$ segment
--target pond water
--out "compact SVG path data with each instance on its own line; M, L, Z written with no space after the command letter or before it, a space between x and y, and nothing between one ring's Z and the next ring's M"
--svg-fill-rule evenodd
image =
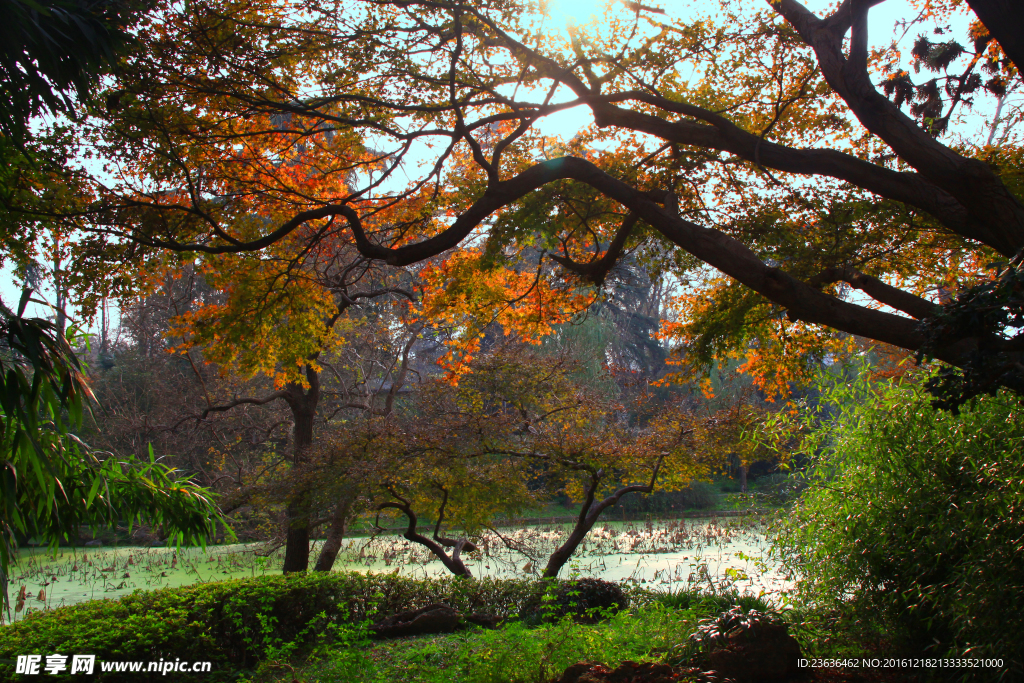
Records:
M731 589L775 598L791 586L770 556L763 523L751 518L710 519L614 522L596 526L561 573L561 577L589 576L644 585L653 589L674 590L690 588ZM281 550L266 555L264 546L236 544L202 548L143 548L139 547L59 549L55 555L39 548L20 551L10 585L12 608L5 622L32 612L100 598L116 598L134 591L280 573L283 559ZM539 575L549 554L565 539L570 525L553 524L487 531L479 538L479 551L465 557L467 565L475 577L518 577ZM425 548L394 534L348 538L335 564L335 571L385 572L420 577L444 575L448 570ZM311 556L314 562L320 548L313 548Z

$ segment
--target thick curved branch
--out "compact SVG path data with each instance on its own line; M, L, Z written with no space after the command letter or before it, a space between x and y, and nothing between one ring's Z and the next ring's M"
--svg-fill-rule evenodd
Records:
M513 202L545 184L561 179L573 179L585 183L624 206L674 244L788 310L790 317L917 351L924 340L915 320L842 301L821 291L775 267L768 266L743 243L716 229L703 227L679 217L654 201L645 193L610 175L589 161L572 157L564 157L544 162L492 187L445 231L431 239L391 250L380 247L375 253L385 252L385 261L398 265L404 265L436 255L456 244L493 211ZM933 356L955 365L964 363L964 353L976 344L978 340L966 340L957 346L934 351Z
M257 251L276 243L304 224L313 220L341 215L350 219L356 215L353 209L345 205L329 205L318 208L302 211L273 231L258 239L246 242L231 239L229 244L212 245L194 242L183 242L136 235L132 236L132 240L145 246L155 247L178 252L198 252L212 254L221 254Z
M850 63L842 53L843 37L858 16L865 18L867 9L881 0L848 0L825 22L794 0L774 0L771 5L796 28L802 39L814 50L827 82L846 102L864 125L920 173L894 171L831 149L795 149L768 142L714 112L647 92L626 92L604 97L554 60L521 43L484 16L476 15L490 31L486 38L508 50L516 58L534 67L540 76L562 82L592 109L597 125L620 127L647 133L667 141L726 151L764 167L787 172L828 176L851 182L876 194L924 209L956 234L987 244L1010 257L1024 246L1024 209L984 162L966 158L937 142L875 89L860 57ZM701 121L671 122L661 117L616 107L615 101L636 100ZM857 44L866 40L866 25L863 21L856 32Z
M577 263L566 257L551 255L550 258L572 272L585 278L598 286L602 285L608 273L621 255L626 241L635 226L637 218L635 214L630 213L625 218L606 252L598 259L589 263Z
M448 503L449 493L446 487L437 485L437 487L443 494L443 498L438 510L438 517L433 534L433 539L442 545L453 549L452 558L454 561L458 561L462 551L473 552L477 550L477 546L466 538L454 539L448 538L440 535L440 531L445 515L445 511Z
M871 0L848 0L827 20L820 19L796 0L777 0L771 4L797 31L805 43L813 49L826 82L843 99L860 122L873 134L879 137L926 179L952 196L970 212L980 240L1007 255L1014 255L1024 244L1024 206L1014 197L985 162L964 157L940 143L876 89L866 68L866 61L860 58L860 46L866 46L866 14ZM843 54L843 41L847 27L852 28L850 59Z
M205 420L211 412L224 412L240 405L263 405L281 399L287 399L291 396L290 392L284 390L275 392L262 398L246 398L236 399L226 404L214 406L210 406L203 411L198 419Z
M942 309L939 305L913 294L887 284L879 279L861 272L849 266L828 268L806 282L813 287L820 288L825 285L842 281L864 292L879 302L904 312L919 320L936 314Z
M595 503L595 495L605 472L602 469L593 474L577 521L565 542L552 553L542 575L547 578L554 578L585 538L605 510L615 505L624 496L630 493L651 493L654 489L658 475L666 454L662 453L657 460L653 469L651 478L648 484L633 484L621 487L601 501Z
M586 521L591 529L595 524L603 511L610 507L614 506L624 496L630 493L649 493L653 492L665 455L663 453L657 460L653 469L651 478L648 484L634 484L625 486L618 489L613 493L592 507L587 515Z
M603 125L620 127L647 133L673 143L724 151L764 168L791 173L826 176L852 183L881 197L906 203L928 212L950 230L967 238L985 243L995 239L986 225L974 219L969 212L953 195L937 186L918 173L895 171L833 149L797 149L764 140L759 136L738 126L724 117L696 106L678 102L645 92L626 92L600 98L591 98L588 103ZM696 118L706 123L667 121L660 117L617 107L613 103L630 100L653 105L665 111Z
M1017 0L966 0L968 4L988 30L991 35L997 40L1004 51L1017 68L1019 73L1024 73L1024 4Z
M417 532L417 517L413 510L409 501L401 497L393 490L388 488L390 494L400 502L392 501L381 503L377 506L378 512L389 508L398 510L407 516L409 523L403 535L407 540L420 544L426 547L454 574L468 578L473 576L460 557L461 551L469 541L458 544L450 557L442 545ZM469 550L475 550L474 546Z
M455 541L440 536L440 530L443 523L445 511L447 505L449 494L447 488L440 486L438 487L443 492L443 498L438 510L438 516L434 530L433 535L434 540L448 547L454 546Z

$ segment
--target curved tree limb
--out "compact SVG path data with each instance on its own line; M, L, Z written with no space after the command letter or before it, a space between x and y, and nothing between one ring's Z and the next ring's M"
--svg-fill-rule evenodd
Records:
M417 517L412 508L410 501L402 497L390 487L386 487L392 497L396 498L398 502L390 501L381 503L377 506L378 512L385 509L396 509L406 515L409 521L407 528L403 535L408 540L422 545L428 548L453 574L467 578L472 578L472 574L460 557L461 550L465 545L457 545L450 557L442 545L428 537L424 536L417 531ZM474 545L470 550L476 549ZM379 524L374 524L379 528Z
M786 172L827 176L856 184L876 194L924 209L956 234L987 244L1005 255L1014 255L1024 244L1024 209L983 162L965 158L937 142L872 86L865 68L845 75L857 81L856 97L851 89L829 79L829 74L841 73L847 61L842 52L842 39L852 19L853 0L846 1L833 15L833 23L824 22L794 0L781 0L771 3L815 51L828 84L842 96L863 124L887 143L919 172L898 172L832 149L796 149L762 140L760 135L744 130L725 117L707 109L645 91L629 91L603 96L557 62L516 40L480 13L476 15L489 30L488 38L536 69L540 76L562 82L592 109L597 126L613 126L647 133L670 142L726 151L760 166ZM651 114L615 107L614 102L634 100L701 121L671 121ZM972 174L974 191L966 191L961 174ZM880 0L856 2L861 13ZM891 117L892 131L876 124ZM854 104L863 101L870 104L871 112Z
M236 399L228 403L219 405L211 405L203 411L198 419L205 420L211 412L224 412L240 405L263 405L281 399L287 400L291 396L290 392L286 390L282 390L270 394L261 398L244 398Z
M797 31L805 43L813 49L826 82L843 99L860 122L873 134L879 137L927 180L953 197L970 213L981 241L1008 256L1015 254L1024 244L1024 207L1009 191L985 162L964 157L940 143L875 88L866 67L867 11L877 0L847 0L826 20L820 19L796 0L776 0L771 4ZM843 55L843 40L848 27L851 31L850 57Z
M648 484L634 484L621 487L599 502L595 503L595 495L604 475L603 468L594 473L586 492L586 496L576 523L567 540L552 553L544 570L542 576L546 578L555 578L561 569L585 538L605 510L615 505L625 495L636 492L643 493L651 493L654 489L665 455L664 452L657 460L653 469L651 478Z
M1017 68L1019 73L1024 73L1024 4L1016 0L966 0L968 4L988 30L991 35L997 40L1004 51Z
M625 218L606 252L599 258L588 263L576 263L569 258L551 254L550 258L572 272L585 278L598 286L602 285L608 273L621 255L625 245L626 240L631 233L636 223L637 218L635 214L630 213Z
M537 164L516 176L492 186L446 230L427 240L393 249L377 246L364 254L372 258L381 258L394 265L405 265L429 258L457 245L482 221L492 213L550 182L562 179L571 179L583 182L624 206L674 244L762 295L770 301L786 309L790 317L916 351L920 348L923 338L914 319L880 311L837 299L773 266L768 265L742 242L716 229L703 227L676 215L650 198L648 194L612 176L589 161L573 157L562 157ZM963 339L951 346L933 351L933 356L954 365L963 363L967 352L978 344L978 338Z
M879 302L904 312L919 320L935 315L942 309L939 305L911 293L898 289L872 276L865 274L850 266L828 268L808 280L808 284L817 288L837 282L842 281L864 292Z

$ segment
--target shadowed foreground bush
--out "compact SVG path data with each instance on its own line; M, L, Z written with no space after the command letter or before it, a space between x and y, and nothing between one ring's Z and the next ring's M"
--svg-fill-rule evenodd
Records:
M999 674L1004 680L1024 678L1024 565L1021 561L1024 518L1024 407L1017 396L980 397L956 416L930 407L930 397L911 387L874 386L863 379L826 388L817 411L804 413L808 435L802 450L817 459L808 476L809 488L778 530L778 544L790 569L799 577L799 596L807 604L849 614L854 621L875 625L885 638L909 656L1002 658L1006 666ZM954 674L986 681L999 677L990 670Z
M213 673L202 676L205 681L230 680L262 659L285 658L298 648L315 645L319 641L343 641L363 632L363 625L384 616L438 602L446 603L464 613L485 612L503 617L518 616L526 604L535 604L547 584L534 580L469 580L453 578L418 580L392 575L363 575L355 573L312 573L238 580L145 592L140 591L117 600L100 600L34 614L13 625L0 628L0 659L14 660L18 654L95 654L98 661L144 661L173 660L213 662ZM139 674L100 674L98 663L96 680L138 680ZM0 664L0 679L13 676L14 664ZM175 680L173 672L164 678ZM192 674L178 674L183 680Z

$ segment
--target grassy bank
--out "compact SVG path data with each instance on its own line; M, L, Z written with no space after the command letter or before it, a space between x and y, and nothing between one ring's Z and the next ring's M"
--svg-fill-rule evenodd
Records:
M575 584L566 581L429 579L415 580L394 575L314 574L267 577L137 593L118 600L94 601L31 616L11 626L0 627L0 680L32 680L12 673L17 654L95 654L98 661L212 661L213 669L202 677L208 683L323 683L341 681L356 683L389 683L396 681L438 683L549 683L575 662L590 660L613 667L624 661L681 663L684 647L699 625L735 605L766 611L771 608L753 596L688 592L668 593L625 587L630 603L627 609L606 612L606 618L595 623L579 622ZM807 658L912 657L909 641L896 625L863 619L863 613L834 610L786 611L783 615ZM392 614L441 602L465 614L485 612L502 618L498 628L491 631L468 623L455 633L376 640L368 626ZM954 671L876 672L863 681L958 680L1008 680L1009 662L1003 670ZM96 681L138 681L139 674L101 671L97 663ZM835 671L820 673L821 681L851 681ZM197 680L194 674L171 673L164 680Z
M615 665L623 661L661 661L678 644L685 642L706 610L677 610L655 603L613 616L606 622L594 625L581 625L567 619L557 623L532 627L520 622L513 622L493 631L478 628L454 634L416 637L376 643L368 641L358 646L351 644L326 648L304 665L287 667L292 678L280 675L285 668L282 662L267 662L254 677L259 681L298 680L307 683L326 683L330 681L357 681L361 683L389 683L396 681L483 683L543 682L558 678L567 667L579 661L590 660Z
M13 661L19 654L95 654L98 661L211 661L214 669L206 681L234 681L251 675L266 681L297 666L308 672L301 680L500 680L532 680L580 658L647 659L664 656L674 644L684 641L702 615L713 614L732 602L729 597L707 598L686 594L666 594L630 589L631 607L602 624L583 626L569 620L543 623L559 614L546 608L563 604L573 584L565 581L432 579L416 580L394 575L340 573L265 577L135 593L118 600L98 600L36 614L0 630L0 663L0 678L13 679ZM445 603L465 614L484 612L502 619L502 628L491 632L474 627L444 638L417 638L372 644L367 626L388 616L434 603ZM128 680L132 674L99 673L96 680ZM441 679L427 677L439 667L450 671L452 677Z

